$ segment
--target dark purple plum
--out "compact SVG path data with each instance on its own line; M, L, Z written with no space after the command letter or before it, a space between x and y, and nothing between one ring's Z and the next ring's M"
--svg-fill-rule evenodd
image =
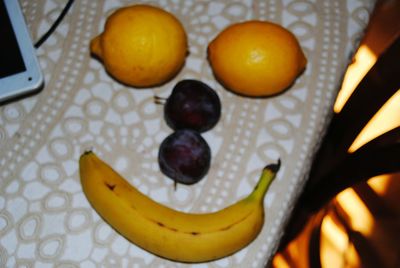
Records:
M165 175L174 180L175 183L189 184L193 184L201 180L207 173L209 169L211 160L211 154L210 147L202 136L198 132L191 130L186 129L182 130L178 130L166 137L160 146L158 158L160 169Z
M200 81L187 79L188 80L183 80L177 83L173 89L165 104L164 111L164 116L167 123L173 130L184 129L191 129L200 132L204 132L214 127L220 118L221 110L221 102L216 92L206 84Z

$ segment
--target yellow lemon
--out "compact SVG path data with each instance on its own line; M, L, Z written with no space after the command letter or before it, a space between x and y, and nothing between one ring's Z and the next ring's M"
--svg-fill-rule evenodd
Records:
M147 5L135 5L124 7L117 10L107 18L103 33L93 39L90 44L90 51L101 60L109 74L118 80L128 85L136 87L149 87L162 84L173 78L177 74L184 64L188 49L187 38L184 28L178 19L170 13L162 9Z
M247 21L229 26L220 33L208 46L208 59L212 69L217 79L227 88L239 94L246 96L267 96L279 93L290 87L296 78L305 68L307 61L297 39L290 31L279 25L270 22L260 21Z

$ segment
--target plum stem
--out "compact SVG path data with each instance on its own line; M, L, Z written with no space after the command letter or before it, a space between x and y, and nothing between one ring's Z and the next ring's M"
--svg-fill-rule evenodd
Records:
M165 105L165 104L167 100L167 98L163 97L162 97L155 95L154 98L154 103L157 104L161 105Z

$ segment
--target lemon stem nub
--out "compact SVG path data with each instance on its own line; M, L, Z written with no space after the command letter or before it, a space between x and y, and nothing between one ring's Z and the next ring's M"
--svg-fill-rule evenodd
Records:
M92 53L96 56L100 58L102 58L102 51L100 39L101 38L99 34L98 36L91 40L90 45L90 49L91 53Z
M260 201L260 203L263 199L269 187L276 176L276 175L280 168L281 162L279 158L276 164L270 164L266 166L263 170L259 180L253 191L253 192L250 196Z

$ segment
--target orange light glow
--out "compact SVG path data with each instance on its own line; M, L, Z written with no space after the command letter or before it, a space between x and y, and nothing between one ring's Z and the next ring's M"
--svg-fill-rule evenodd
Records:
M347 235L343 229L341 228L335 223L330 215L328 215L324 217L322 225L322 229L325 234L326 232L326 237L335 248L341 251L344 251L347 247L348 243L348 239Z
M330 214L324 217L322 225L322 231L323 235L321 238L321 267L359 267L360 263L360 260L357 254L352 245L349 241L348 236L344 229L340 228L338 224L334 220Z
M289 264L287 262L284 257L280 254L279 254L275 255L275 256L273 260L273 267L286 268L290 268Z
M390 130L400 125L400 89L381 108L368 123L360 133L349 149L349 152L353 152L369 141ZM324 222L323 237L330 240L331 246L321 247L321 259L324 264L323 267L330 267L333 260L346 260L348 267L360 267L360 261L359 256L352 245L345 246L343 238L348 236L332 221L328 217ZM342 86L333 110L338 113L363 77L370 69L377 60L376 56L366 45L362 45L355 56L355 62L348 67ZM355 232L357 231L368 237L372 234L374 226L374 218L366 206L353 189L350 188L337 195L336 199L349 218L349 224ZM390 180L390 175L382 175L370 179L367 183L377 194L383 196L387 191ZM343 263L338 265L343 267Z
M378 245L374 249L384 263L395 264L389 267L397 267L398 262L397 240L391 240L390 228L382 228L382 223L389 224L394 224L395 220L381 219L377 215L373 215L367 206L354 189L348 188L337 195L327 208L323 217L321 228L320 255L321 266L325 268L336 267L357 268L362 267L365 261L371 262L374 257L369 256L366 261L362 257L369 253L360 245L360 241L350 239L347 228L362 235L369 243ZM398 36L399 24L393 23L400 9L400 1L378 1L381 5L377 5L377 12L374 17L375 23L371 25L354 56L354 60L348 67L344 76L342 85L333 108L335 113L339 113L357 86L376 62L378 57L389 45L392 41L394 36ZM390 130L400 126L400 88L381 108L359 134L349 149L349 153L353 153L367 142ZM309 221L300 235L286 247L284 254L278 254L273 263L273 267L292 267L301 268L310 266L310 260L304 249L308 247L310 236L315 224L313 221ZM400 211L397 200L398 194L400 173L387 175L381 175L369 179L367 183L375 193L395 211Z
M367 181L368 185L379 195L383 196L387 191L391 181L392 181L393 178L392 175L382 175L371 178Z
M348 151L353 152L367 142L384 133L400 125L400 90L398 90L381 108L374 116L360 133Z
M321 261L322 267L360 267L361 263L360 257L352 244L348 240L348 236L344 230L334 221L329 214L323 219L321 243ZM400 90L398 90L381 108L368 123L360 133L349 149L349 152L353 152L369 141L390 130L400 125ZM349 66L334 107L336 113L340 112L348 98L365 75L375 63L377 59L376 55L365 45L361 45L355 56L355 62ZM366 206L353 189L349 188L336 196L337 203L348 216L348 222L352 229L361 233L367 237L371 236L374 226L374 218ZM387 192L388 186L391 180L391 176L387 175L381 175L368 180L368 185L378 194L382 196Z
M336 101L334 106L334 110L337 114L342 109L345 103L356 87L365 75L370 69L376 61L377 59L376 55L365 45L361 45L357 51L354 57L354 62L349 65L343 80L342 87L339 93Z
M348 188L340 193L336 198L339 204L347 214L352 217L349 218L349 222L353 230L357 231L361 233L366 236L370 236L374 225L374 221L373 216L368 209L364 203L357 194L352 188Z

